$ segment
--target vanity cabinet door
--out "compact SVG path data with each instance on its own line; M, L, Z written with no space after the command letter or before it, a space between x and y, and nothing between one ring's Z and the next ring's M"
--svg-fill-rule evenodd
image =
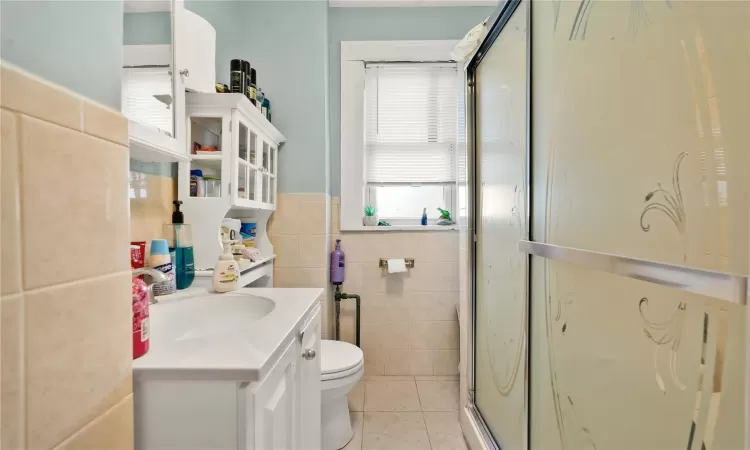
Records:
M296 425L295 415L298 414L296 375L299 355L298 351L299 345L296 339L294 342L290 343L283 355L256 391L254 398L254 432L248 433L253 436L255 450L287 450L300 448L299 443L299 434Z
M321 445L321 358L320 354L321 340L321 315L319 305L310 315L300 334L300 359L299 368L297 372L300 403L297 414L299 419L300 439L300 449L309 450L319 450Z

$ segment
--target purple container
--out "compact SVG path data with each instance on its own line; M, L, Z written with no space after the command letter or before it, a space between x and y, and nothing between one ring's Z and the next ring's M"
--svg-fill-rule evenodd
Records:
M335 249L331 254L330 267L330 277L332 284L337 285L343 284L345 277L345 253L341 250L340 245L341 240L337 238Z

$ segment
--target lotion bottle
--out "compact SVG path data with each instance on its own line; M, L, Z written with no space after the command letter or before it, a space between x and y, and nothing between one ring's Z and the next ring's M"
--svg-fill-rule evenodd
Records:
M222 241L224 250L214 268L212 280L213 289L217 292L221 293L235 290L239 288L239 283L240 273L238 263L234 258L231 252L231 240Z

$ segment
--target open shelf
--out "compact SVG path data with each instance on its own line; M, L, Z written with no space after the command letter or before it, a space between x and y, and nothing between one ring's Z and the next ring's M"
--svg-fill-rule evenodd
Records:
M192 168L210 168L220 173L221 169L222 161L222 155L191 155L190 158L192 161Z
M128 126L129 140L130 158L143 162L152 162L167 163L185 161L191 160L187 155L179 152L176 139L163 133L156 129L133 121L129 121Z
M241 269L240 274L240 286L244 287L248 284L251 283L264 276L272 276L273 267L270 263L276 258L275 254L265 257L259 260L245 265L240 265ZM209 270L195 270L195 277L213 277L213 269Z

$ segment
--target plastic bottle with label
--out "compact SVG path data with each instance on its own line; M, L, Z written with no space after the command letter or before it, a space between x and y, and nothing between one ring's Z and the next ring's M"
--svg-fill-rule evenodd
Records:
M167 240L163 239L156 239L151 241L151 245L149 261L149 266L154 269L160 271L166 275L169 280L158 283L154 283L153 288L153 293L157 296L170 294L176 292L176 285L175 274L173 264L175 257L174 252L170 253Z
M231 241L224 239L223 244L224 250L214 268L212 280L212 284L215 291L220 293L232 291L239 288L239 281L240 277L239 264L234 258L230 250Z

